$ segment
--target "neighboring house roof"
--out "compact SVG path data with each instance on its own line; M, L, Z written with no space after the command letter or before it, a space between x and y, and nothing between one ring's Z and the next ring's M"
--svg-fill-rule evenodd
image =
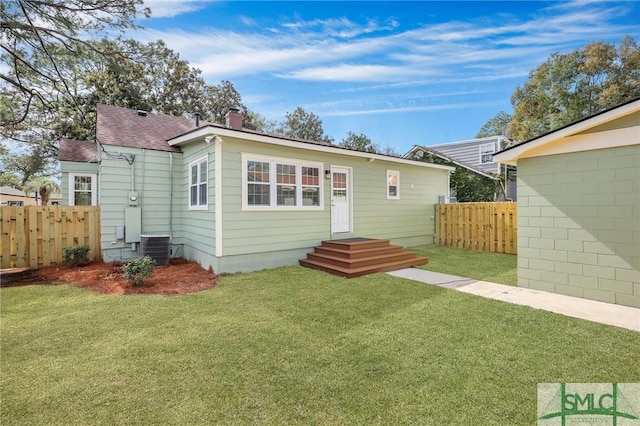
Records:
M166 141L178 135L197 128L194 120L190 120L184 117L179 117L106 105L97 104L97 139L100 144L107 145L129 147L165 151L181 151L176 147L170 146Z
M437 144L429 144L429 148L436 150L437 152L468 166L471 166L486 173L498 174L501 172L500 165L492 160L492 154L500 150L503 142L510 143L509 139L502 135L495 135L487 137L470 139Z
M469 170L480 175L494 180L498 180L500 178L498 176L492 173L481 170L473 166L457 160L430 147L425 147L417 145L414 145L411 150L404 155L403 158L410 158L415 155L419 156L419 151L427 152L444 160Z
M24 191L8 186L1 186L0 189L0 194L7 195L15 196L28 197L30 197L23 192Z
M61 139L58 152L58 161L84 162L86 163L93 162L97 162L97 145L93 142L65 139Z
M495 160L501 163L515 165L520 158L524 158L607 148L640 144L640 133L637 129L640 125L640 98L636 98L620 105L582 119L550 132L505 149L493 155ZM609 131L606 139L597 134L601 131Z
M471 144L476 144L478 145L495 141L509 139L503 135L496 135L480 138L476 138L457 141L452 142L442 143L431 145L431 147L446 147L460 145Z

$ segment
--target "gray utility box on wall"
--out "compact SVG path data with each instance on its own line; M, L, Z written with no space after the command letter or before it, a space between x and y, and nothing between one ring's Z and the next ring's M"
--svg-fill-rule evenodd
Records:
M140 242L141 227L142 221L141 208L137 207L127 207L124 209L125 213L125 243L135 243Z
M140 237L140 256L148 256L154 259L157 266L163 266L168 264L170 257L170 235L148 235L142 234Z

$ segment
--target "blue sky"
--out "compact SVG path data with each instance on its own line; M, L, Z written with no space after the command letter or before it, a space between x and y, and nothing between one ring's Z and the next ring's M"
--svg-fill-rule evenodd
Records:
M145 28L126 35L142 41L161 39L192 65L202 70L204 79L212 85L228 79L240 93L248 107L272 120L282 121L286 113L300 106L322 118L325 132L340 142L348 131L365 134L381 147L390 146L403 155L415 144L429 145L473 138L482 125L500 111L512 112L510 97L517 85L524 83L530 70L546 60L554 52L566 53L594 41L619 42L626 33L640 41L640 3L632 1L610 2L575 1L557 2L451 2L409 1L343 2L303 1L270 2L266 1L144 0L152 12L152 18L138 21Z

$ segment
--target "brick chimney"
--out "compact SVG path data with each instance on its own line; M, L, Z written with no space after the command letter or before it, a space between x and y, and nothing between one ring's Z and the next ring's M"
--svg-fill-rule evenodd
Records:
M225 117L226 121L226 125L228 128L240 130L243 128L243 115L238 108L230 108Z

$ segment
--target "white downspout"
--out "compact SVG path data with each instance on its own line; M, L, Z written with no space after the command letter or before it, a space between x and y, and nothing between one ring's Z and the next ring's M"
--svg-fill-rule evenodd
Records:
M172 243L173 234L172 230L173 202L173 156L171 152L169 152L169 192L170 190L169 197L169 227L170 243Z
M223 246L222 242L223 234L222 225L223 227L222 214L222 165L222 148L223 140L219 137L214 138L215 142L214 149L215 149L214 156L214 172L215 180L214 184L215 196L215 204L214 208L215 214L215 256L219 258L223 256Z

